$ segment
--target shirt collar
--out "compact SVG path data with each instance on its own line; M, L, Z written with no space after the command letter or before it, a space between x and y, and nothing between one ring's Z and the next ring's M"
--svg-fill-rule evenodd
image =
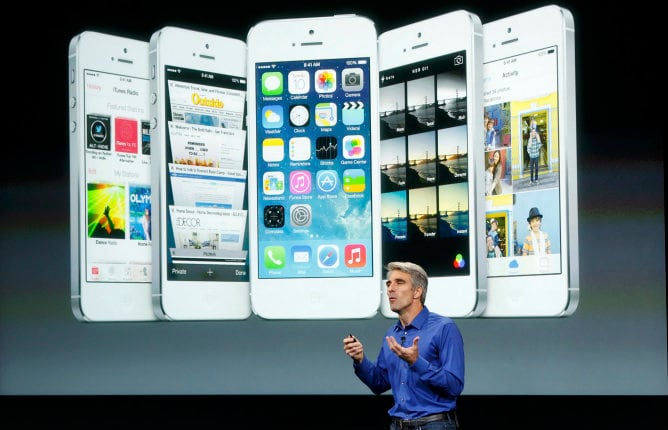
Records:
M427 306L423 306L423 309L416 316L407 328L414 327L419 330L424 326L427 320L429 313ZM400 321L401 320L397 320L394 326L394 332L404 331L404 329Z

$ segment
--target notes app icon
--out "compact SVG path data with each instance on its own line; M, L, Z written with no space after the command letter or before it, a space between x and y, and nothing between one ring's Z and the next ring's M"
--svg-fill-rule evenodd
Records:
M363 267L366 265L366 246L359 244L350 244L345 247L344 252L345 265L352 268Z

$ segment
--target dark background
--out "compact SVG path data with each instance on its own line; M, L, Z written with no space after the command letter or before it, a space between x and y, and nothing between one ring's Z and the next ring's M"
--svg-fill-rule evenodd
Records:
M93 30L146 40L160 27L172 25L244 39L251 25L265 19L354 13L372 18L379 32L462 8L478 14L484 23L549 3L529 1L409 2L286 2L72 2L42 7L24 2L4 14L2 77L4 100L0 211L0 392L5 413L25 424L66 424L74 428L107 424L128 426L176 424L185 427L222 427L386 429L391 395L374 396L354 377L349 361L341 351L340 339L352 330L364 341L368 352L374 357L389 319L381 317L360 321L266 321L255 317L239 322L79 323L72 315L69 302L69 224L67 55L70 38L83 30ZM503 427L535 429L562 428L663 428L666 424L665 401L668 393L666 333L664 174L665 83L663 68L665 36L660 34L659 13L649 2L607 4L567 1L558 3L574 12L576 34L578 165L580 224L580 305L573 316L560 319L456 319L464 335L467 358L467 382L458 407L463 430Z

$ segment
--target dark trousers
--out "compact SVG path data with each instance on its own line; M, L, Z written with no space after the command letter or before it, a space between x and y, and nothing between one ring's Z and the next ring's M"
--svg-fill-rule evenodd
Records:
M532 182L537 181L538 177L539 157L535 157L537 158L530 158L530 178Z

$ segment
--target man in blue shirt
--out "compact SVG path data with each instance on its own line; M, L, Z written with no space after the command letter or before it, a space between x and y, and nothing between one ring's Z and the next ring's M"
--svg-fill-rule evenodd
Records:
M386 331L385 340L375 362L369 360L359 339L351 335L343 339L344 352L353 359L353 366L356 376L377 395L391 389L395 404L387 411L392 418L390 430L409 429L434 430L439 429L453 430L458 428L456 413L456 402L464 387L464 352L462 335L452 319L429 311L425 305L428 277L423 268L416 264L408 262L392 262L387 265L387 294L391 310L398 314L398 321Z

